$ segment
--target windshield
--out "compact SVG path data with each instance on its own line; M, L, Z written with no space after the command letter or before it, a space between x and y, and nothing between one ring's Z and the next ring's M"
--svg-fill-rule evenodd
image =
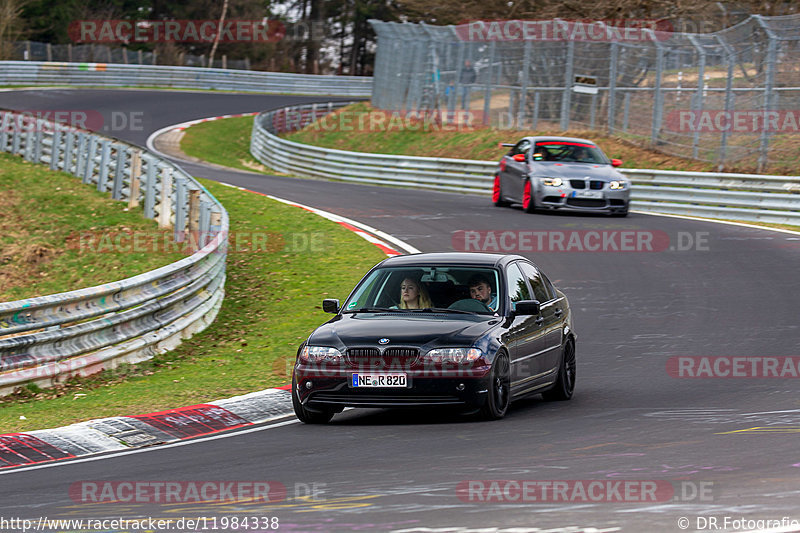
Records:
M498 297L499 276L496 270L489 268L437 266L426 266L422 267L382 268L373 271L363 280L343 306L343 313L349 313L363 311L394 310L401 312L410 312L428 309L446 310L458 313L494 314L498 309L500 299Z
M536 143L534 148L533 159L540 161L574 162L596 164L610 164L609 160L601 150L593 144L576 142L558 141L541 141Z

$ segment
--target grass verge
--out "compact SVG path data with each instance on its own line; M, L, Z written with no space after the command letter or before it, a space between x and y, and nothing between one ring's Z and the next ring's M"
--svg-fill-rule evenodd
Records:
M145 251L126 253L113 253L114 243L131 242L125 234L151 235L156 242L164 242L155 222L142 217L140 209L128 210L127 203L110 201L108 195L82 184L80 180L65 173L50 171L47 167L30 163L10 154L0 154L0 301L11 301L87 287L127 278L165 265L185 257L179 252L155 254Z
M213 163L236 169L248 171L263 169L262 165L250 153L250 139L254 116L235 117L196 124L188 128L181 140L180 147L185 154Z
M344 298L357 280L373 265L386 257L377 248L334 223L300 209L206 180L200 180L225 206L230 214L232 246L227 265L226 297L215 322L204 331L185 341L177 349L135 366L127 365L86 379L76 379L56 389L25 389L13 396L0 399L0 432L4 433L60 426L93 418L139 414L210 401L287 383L297 346L317 326L329 317L321 311L321 300L326 297Z

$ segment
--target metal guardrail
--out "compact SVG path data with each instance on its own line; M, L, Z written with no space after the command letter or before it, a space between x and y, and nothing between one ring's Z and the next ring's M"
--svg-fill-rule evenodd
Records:
M127 200L130 207L143 204L144 216L157 219L161 228L174 228L174 240L184 242L189 235L201 248L190 256L158 269L120 281L73 291L0 304L0 395L12 392L14 388L30 383L46 387L73 375L86 375L127 362L139 362L171 348L212 322L223 300L229 223L227 211L208 191L176 165L126 143L23 114L0 111L0 150L23 156L28 161L50 165L50 169L65 171L119 200Z
M313 177L385 185L466 193L490 194L497 162L350 152L298 143L279 138L277 134L298 130L347 103L334 103L293 106L261 113L255 118L251 139L251 152L261 163L281 172ZM620 169L632 181L631 208L645 212L688 215L724 219L800 225L800 177L629 169Z
M372 89L372 78L368 77L299 74L189 67L144 65L131 65L107 63L56 63L20 61L0 61L0 85L73 85L115 87L147 87L224 90L242 92L249 92L370 97Z

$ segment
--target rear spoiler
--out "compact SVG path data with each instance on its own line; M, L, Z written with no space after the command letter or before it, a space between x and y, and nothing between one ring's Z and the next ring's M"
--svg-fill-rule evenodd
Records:
M513 147L517 144L515 143L498 143L498 147Z

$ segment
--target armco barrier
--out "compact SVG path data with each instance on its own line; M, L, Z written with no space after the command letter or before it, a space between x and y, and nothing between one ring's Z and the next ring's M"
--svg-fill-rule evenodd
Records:
M281 139L277 134L298 130L346 103L334 103L293 106L261 113L255 118L251 139L251 153L262 163L280 172L338 180L425 189L490 195L497 161L484 161L363 153L324 148ZM724 219L800 225L800 177L629 169L619 169L632 180L631 208L645 212L686 215Z
M7 111L0 111L0 150L21 155L30 162L47 164L51 169L68 172L118 200L127 200L130 206L143 205L145 217L157 219L162 228L173 227L176 241L185 240L188 230L202 248L184 259L144 274L108 284L57 294L0 304L0 394L7 394L17 387L30 383L46 387L73 375L86 375L127 362L138 362L173 347L212 322L223 300L229 222L227 213L221 204L197 182L177 166L131 145L74 128Z
M0 61L0 85L65 85L121 87L147 87L224 90L242 92L249 92L370 97L372 88L372 77L299 74L189 67L90 63L57 63L18 61Z

